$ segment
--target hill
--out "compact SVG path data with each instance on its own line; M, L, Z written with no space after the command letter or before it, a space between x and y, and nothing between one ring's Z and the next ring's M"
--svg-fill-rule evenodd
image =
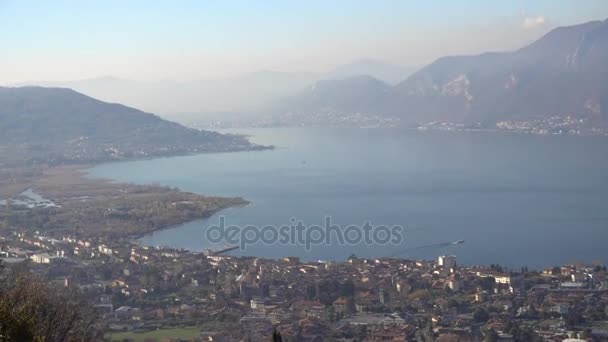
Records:
M45 163L54 164L91 162L200 152L232 151L256 148L244 138L188 128L162 119L154 115L118 104L102 102L69 89L59 88L22 87L20 88L0 88L0 135L0 152L5 163Z

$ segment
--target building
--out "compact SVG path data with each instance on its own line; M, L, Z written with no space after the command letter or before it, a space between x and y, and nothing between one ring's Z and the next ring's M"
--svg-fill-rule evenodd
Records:
M347 304L347 300L344 298L337 298L333 303L333 305L335 312L340 313L341 313L345 312Z
M460 290L462 287L461 281L456 277L450 277L447 284L448 288L453 291L460 291Z
M259 298L255 297L257 298L252 298L250 301L250 306L252 310L259 312L263 312L266 310L266 306L265 301L261 298Z
M510 285L513 281L512 277L508 274L506 274L495 272L483 272L480 271L476 272L477 276L483 278L494 278L496 284L503 284Z
M42 264L49 264L54 261L63 257L59 256L51 255L47 253L40 253L38 254L34 254L30 257L32 261L32 262Z
M448 255L450 256L439 256L438 259L438 265L447 268L454 268L452 267L456 266L456 256L452 255Z

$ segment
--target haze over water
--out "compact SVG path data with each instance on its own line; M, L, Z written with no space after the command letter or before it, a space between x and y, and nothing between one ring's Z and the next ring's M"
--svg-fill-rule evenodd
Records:
M578 261L608 260L608 137L508 135L497 133L422 132L398 129L312 128L267 128L231 131L250 135L253 142L276 145L276 149L267 151L197 155L99 165L90 171L93 176L144 184L157 183L207 195L240 196L252 202L247 206L225 210L213 217L157 232L141 239L141 243L199 250L214 247L205 241L204 228L218 223L218 215L226 216L226 225L286 225L293 216L307 225L323 224L325 216L331 216L334 223L345 227L350 224L362 225L369 220L372 224L401 225L405 227L405 242L398 246L316 246L308 253L303 247L255 245L234 254L267 257L297 256L310 260L343 260L353 253L362 257L394 256L433 259L442 254L455 254L460 264L485 264L498 263L512 267L543 267ZM446 246L440 244L463 239L465 244Z

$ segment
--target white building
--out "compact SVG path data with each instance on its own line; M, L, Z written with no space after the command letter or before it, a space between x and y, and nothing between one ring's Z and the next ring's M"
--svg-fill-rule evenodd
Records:
M251 310L252 308L255 312L256 311L264 312L266 308L265 302L263 299L259 298L252 298L250 302Z
M38 253L40 254L35 254L30 257L32 261L32 262L42 264L48 264L57 259L61 258L61 256L57 256L51 255L47 253Z
M453 268L456 264L456 256L452 255L448 255L450 256L439 256L438 259L438 265L447 268Z
M476 272L477 276L483 278L490 277L494 278L496 284L505 284L510 285L513 281L514 279L509 274L505 274L493 272L482 272L478 271L479 272Z
M448 279L448 287L453 291L460 291L461 287L461 283L460 280L452 278L454 279Z

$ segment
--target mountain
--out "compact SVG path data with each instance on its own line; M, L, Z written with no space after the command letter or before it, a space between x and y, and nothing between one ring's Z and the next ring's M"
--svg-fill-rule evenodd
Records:
M112 77L106 77L64 82L23 82L14 86L35 86L69 88L90 96L104 101L121 103L173 118L183 116L225 112L242 112L259 107L269 102L298 91L314 82L317 78L316 74L308 73L290 73L265 70L246 74L236 77L218 80L174 81L136 81Z
M489 53L473 56L458 56L441 58L417 72L393 88L390 94L379 107L386 114L399 117L408 122L442 120L456 122L479 122L491 124L503 120L524 120L554 116L571 116L587 118L600 124L606 124L608 117L608 69L605 64L608 59L608 21L595 21L579 25L556 28L532 44L516 51L501 53Z
M117 160L126 158L168 155L210 151L229 151L254 148L245 138L212 132L190 129L148 113L118 104L103 102L84 95L70 89L33 87L10 88L0 87L0 152L3 156L2 160L51 163L66 163Z
M383 82L370 76L356 76L337 80L322 80L293 96L287 98L280 102L278 107L273 110L280 112L291 111L304 113L317 111L332 112L367 112L372 110L379 100L383 99L388 93L391 88L389 84Z
M404 80L417 69L417 68L386 63L378 60L367 58L363 58L338 67L328 73L323 75L323 79L327 79L332 80L349 78L355 76L370 76L389 84L394 85Z
M276 105L278 116L289 114L292 125L299 120L292 113L321 114L330 111L347 117L354 113L365 113L369 116L379 116L396 120L405 125L440 121L456 123L480 123L484 126L492 127L498 122L510 120L528 120L543 119L555 116L579 118L593 126L608 126L608 21L596 21L574 26L556 28L530 45L511 52L496 52L470 56L451 56L441 58L421 69L393 87L368 79L333 81L324 87L320 84Z
M125 104L172 119L188 122L201 117L205 117L218 120L227 117L245 117L255 115L270 104L298 93L320 80L329 79L344 79L356 76L368 75L392 84L399 82L412 72L411 68L397 66L370 59L362 59L336 68L326 73L298 72L285 72L269 70L262 70L224 79L185 81L136 81L112 77L103 77L74 81L60 82L38 81L23 82L11 86L35 86L69 88L100 100Z
M355 76L347 78L332 80L322 80L294 95L286 98L265 109L266 116L257 123L271 126L275 125L282 126L305 125L322 126L326 125L371 126L379 126L378 117L370 114L375 112L375 107L379 101L385 98L391 89L391 85L369 76Z

